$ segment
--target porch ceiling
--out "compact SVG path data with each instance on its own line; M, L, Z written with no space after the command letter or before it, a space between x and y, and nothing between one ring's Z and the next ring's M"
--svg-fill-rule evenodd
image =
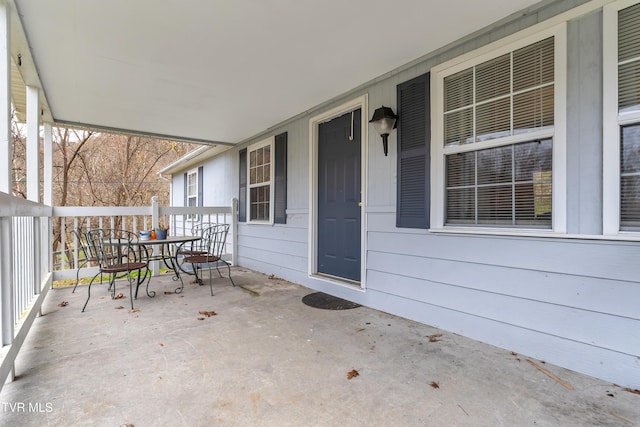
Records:
M109 0L9 0L22 24L28 45L21 46L20 37L12 37L12 55L21 54L23 78L30 84L41 85L52 119L59 123L77 123L99 128L111 128L209 142L238 143L284 120L362 84L537 2L533 0L435 1L413 0L324 0L315 2L295 0L191 0ZM31 66L37 82L26 71Z

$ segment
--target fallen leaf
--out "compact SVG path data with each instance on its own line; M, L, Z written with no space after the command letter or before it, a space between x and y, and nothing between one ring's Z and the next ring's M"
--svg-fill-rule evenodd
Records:
M164 344L162 343L158 344L162 347L164 347Z
M197 320L206 320L202 317L198 317Z
M636 394L640 394L640 389L634 389L628 388L624 388L625 391Z
M164 291L165 296L166 295L170 295L174 293L170 291L169 291Z
M122 306L119 306L115 307L115 309L124 309L124 307Z
M435 381L432 381L430 385L431 385L432 388L436 389L440 388L439 384Z
M434 334L429 336L429 342L435 342L440 341L443 334L439 333L440 334Z
M354 369L347 373L347 377L349 380L355 377L359 376L359 372L356 370Z
M140 309L133 309L128 311L130 312L128 313L135 313L140 311Z
M511 352L511 355L515 356L519 355L515 352Z
M214 311L201 311L203 310L199 311L199 314L204 315L206 317L211 317L216 315L218 314Z
M114 299L124 299L125 297L122 293L118 293L120 294L115 295Z
M367 330L365 328L361 328L356 331L357 332L361 332Z
M62 301L58 304L60 307L64 307L68 305L69 304L68 301Z

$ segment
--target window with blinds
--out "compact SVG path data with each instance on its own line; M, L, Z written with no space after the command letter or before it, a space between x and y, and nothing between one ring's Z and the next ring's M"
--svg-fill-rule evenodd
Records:
M273 137L269 139L248 148L248 191L249 195L248 206L248 215L249 221L270 222L272 218L273 180L272 168L273 160L272 153Z
M445 225L474 225L508 227L552 228L552 138L526 137L545 129L554 129L554 37L542 40L445 77L443 82L445 169Z
M640 110L640 4L635 5L618 11L618 111L620 115L625 115L625 125L620 127L620 229L625 230L640 230L640 116L636 123L628 123L626 116L631 115L636 116Z
M197 206L197 202L198 188L197 184L198 180L197 170L193 170L188 172L187 177L187 206L192 207Z

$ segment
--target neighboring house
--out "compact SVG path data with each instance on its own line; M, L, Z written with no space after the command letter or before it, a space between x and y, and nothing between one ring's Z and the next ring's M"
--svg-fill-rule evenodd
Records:
M605 2L568 1L547 3L535 12L501 22L376 79L298 115L234 148L205 148L163 170L172 177L172 204L228 205L232 198L239 198L238 264L372 307L630 387L640 388L640 36L640 1ZM399 115L397 129L389 137L389 156L384 156L380 137L368 123L375 108L389 106Z

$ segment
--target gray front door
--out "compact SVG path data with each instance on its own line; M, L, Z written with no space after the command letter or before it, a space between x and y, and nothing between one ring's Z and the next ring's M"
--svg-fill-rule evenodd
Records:
M319 125L318 156L318 249L317 272L360 282L361 262L361 142L361 110L358 109Z

